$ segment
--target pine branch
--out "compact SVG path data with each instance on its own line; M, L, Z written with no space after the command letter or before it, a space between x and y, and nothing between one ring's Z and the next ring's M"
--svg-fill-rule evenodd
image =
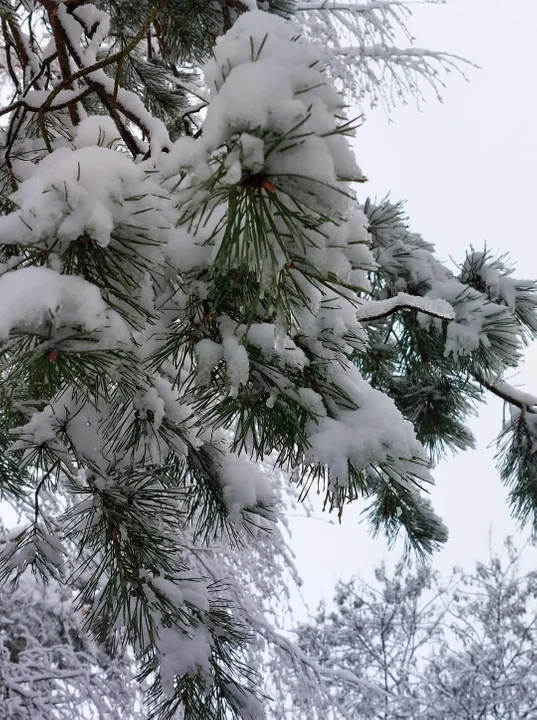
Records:
M494 395L500 398L510 405L516 407L525 412L532 414L537 414L537 398L526 393L522 392L506 383L500 382L488 382L482 375L476 374L475 377L478 383Z
M387 300L375 300L370 303L366 302L361 305L357 311L357 319L362 323L372 322L389 317L402 310L416 310L431 317L443 320L452 320L455 316L453 308L446 302L442 300L430 300L405 293L398 293L397 295Z

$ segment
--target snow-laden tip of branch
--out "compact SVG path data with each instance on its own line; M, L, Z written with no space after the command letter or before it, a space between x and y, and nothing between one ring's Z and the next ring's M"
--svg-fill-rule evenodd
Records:
M488 381L484 376L479 376L475 379L486 389L509 404L531 414L537 414L537 397L522 391L507 383Z
M384 300L376 300L363 303L357 311L357 319L362 322L372 322L389 316L397 312L404 310L416 310L429 316L439 319L448 321L455 319L455 312L452 307L447 301L438 299L431 300L427 298L414 296L406 293L400 293L394 297Z

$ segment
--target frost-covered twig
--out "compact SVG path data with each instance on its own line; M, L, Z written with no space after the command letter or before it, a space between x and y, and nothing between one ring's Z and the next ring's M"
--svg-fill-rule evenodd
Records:
M407 10L412 1L404 0L370 0L366 3L354 2L346 2L343 0L306 0L297 4L296 11L300 12L309 11L320 10L332 12L345 11L352 13L362 14L369 13L379 10L388 10L394 11L398 8L402 10Z
M399 0L371 0L367 2L328 0L324 2L316 0L305 1L298 4L298 17L304 17L305 33L322 43L328 60L330 73L338 79L345 92L352 95L360 102L369 101L373 105L381 102L386 109L399 102L406 102L409 95L420 101L423 97L422 86L429 86L438 97L445 84L442 75L455 70L466 79L464 68L474 64L458 56L413 46L404 47L408 42L413 43L414 39L407 26L413 3Z

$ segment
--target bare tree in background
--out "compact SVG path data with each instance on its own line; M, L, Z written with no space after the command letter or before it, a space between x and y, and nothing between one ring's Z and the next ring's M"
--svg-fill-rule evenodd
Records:
M369 585L357 579L338 584L331 607L321 606L312 621L297 628L298 643L305 653L325 667L353 673L385 691L384 695L331 681L332 696L326 698L325 717L379 720L439 720L517 720L537 717L537 572L523 572L522 554L508 538L502 556L492 552L487 563L477 563L472 572L456 570L446 583L427 567L398 564L390 574L383 566L376 571L376 585ZM313 717L306 703L296 709L296 717Z

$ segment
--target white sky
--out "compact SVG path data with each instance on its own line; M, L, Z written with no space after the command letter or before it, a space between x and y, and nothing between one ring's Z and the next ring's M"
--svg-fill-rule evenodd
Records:
M448 0L447 5L417 7L409 26L419 45L464 56L481 66L481 70L469 69L469 84L452 74L441 105L430 100L420 113L413 105L393 112L391 125L381 111L370 113L356 141L358 162L370 181L363 192L381 197L389 192L394 200L406 199L412 228L434 243L442 260L462 260L469 245L510 253L519 277L537 278L537 232L531 208L535 206L537 153L537 97L535 42L537 23L537 3L533 0L506 3L502 0ZM453 565L466 566L487 556L490 531L496 547L507 533L523 538L510 517L506 495L493 462L494 448L488 447L499 433L503 404L494 398L470 425L477 438L477 449L443 461L435 473L437 484L432 493L433 504L449 528L450 536L445 548L432 559L436 568L448 572ZM358 573L366 579L380 559L396 560L398 549L388 553L383 538L371 539L358 505L347 510L341 526L314 519L293 520L293 546L304 582L303 595L311 608L322 597L330 597L335 579ZM511 381L537 393L537 379L532 371L537 360L537 347L530 348L525 366Z

